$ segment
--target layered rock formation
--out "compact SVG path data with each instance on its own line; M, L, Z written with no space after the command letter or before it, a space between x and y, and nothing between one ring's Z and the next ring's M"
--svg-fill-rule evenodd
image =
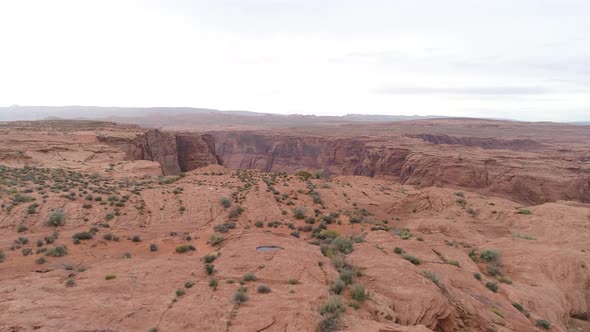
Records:
M98 136L99 141L118 148L124 151L128 159L133 160L147 160L158 162L161 166L163 175L172 175L202 167L212 164L219 164L220 162L215 153L215 144L211 135L194 133L179 133L163 132L158 130L152 129L133 138L112 136Z

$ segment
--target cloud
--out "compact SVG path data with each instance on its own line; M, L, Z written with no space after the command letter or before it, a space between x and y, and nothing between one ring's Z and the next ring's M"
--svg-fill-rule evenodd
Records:
M556 92L547 88L537 87L527 87L505 86L481 87L427 87L405 86L399 86L397 87L389 87L378 89L377 92L383 94L408 95L430 95L435 94L458 95L480 95L484 96L491 95L542 95Z

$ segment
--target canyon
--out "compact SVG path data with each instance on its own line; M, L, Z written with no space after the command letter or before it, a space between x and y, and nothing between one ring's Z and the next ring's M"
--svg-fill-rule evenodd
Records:
M170 131L109 122L60 120L0 123L0 331L168 331L191 330L224 331L524 331L584 331L590 329L590 275L587 270L590 265L590 132L585 126L464 119L437 119L400 122L247 130Z

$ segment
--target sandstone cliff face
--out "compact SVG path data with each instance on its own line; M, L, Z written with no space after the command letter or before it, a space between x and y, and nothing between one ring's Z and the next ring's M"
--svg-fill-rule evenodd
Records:
M215 154L215 144L211 136L206 134L188 133L177 133L163 132L155 129L146 131L146 132L133 138L108 136L98 136L99 141L123 150L129 160L148 160L157 162L161 165L162 175L170 175L188 171L212 164L219 164L220 161Z
M322 170L329 174L362 175L366 176L387 175L399 175L409 150L402 148L390 148L379 146L370 146L367 142L357 139L335 139L319 137L290 136L244 132L215 132L216 153L226 167L235 168L258 169L264 171Z
M268 133L242 132L214 132L216 152L225 167L271 171L322 170L325 174L376 176L393 176L402 183L420 186L452 186L513 199L524 204L533 204L561 200L573 200L590 203L590 168L586 165L581 167L568 157L542 152L545 144L532 140L503 140L466 137L460 138L443 135L420 135L409 143L399 139L338 138L307 136L293 136ZM525 155L517 154L513 150L526 150ZM479 148L493 150L483 153ZM454 149L453 145L462 145Z

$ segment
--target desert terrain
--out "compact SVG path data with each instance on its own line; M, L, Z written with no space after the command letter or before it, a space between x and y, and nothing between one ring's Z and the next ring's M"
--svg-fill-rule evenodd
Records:
M63 120L0 122L0 331L501 331L590 331L590 126L467 119L425 119L384 123L341 123L332 125L235 128L217 127L159 129L105 121Z

